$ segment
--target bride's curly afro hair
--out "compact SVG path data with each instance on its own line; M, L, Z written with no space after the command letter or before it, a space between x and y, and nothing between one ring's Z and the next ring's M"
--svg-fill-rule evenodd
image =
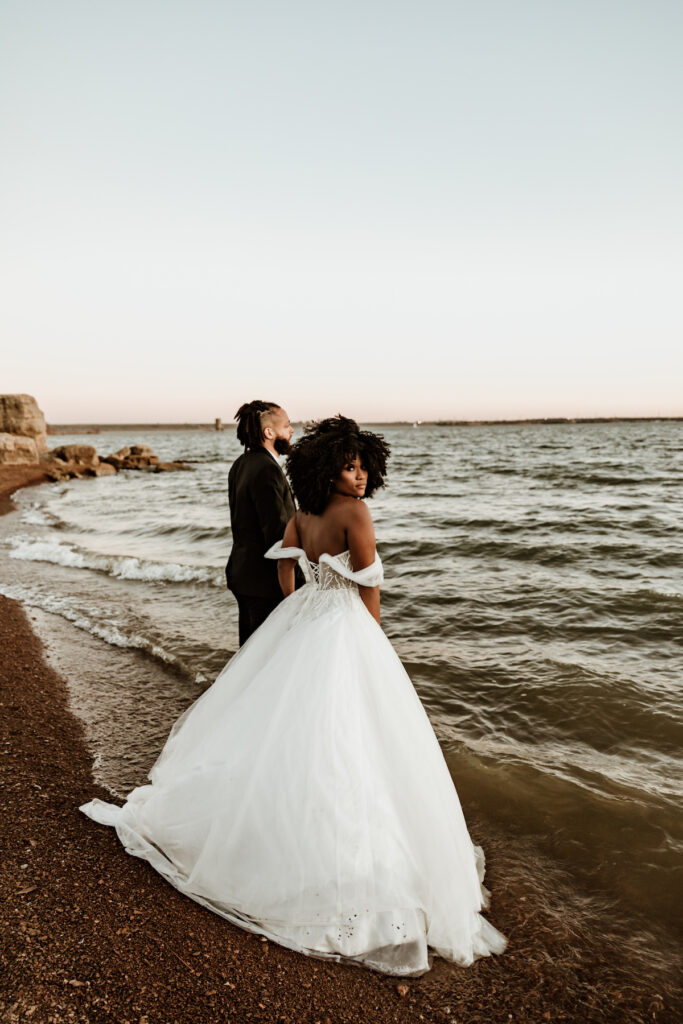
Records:
M368 478L365 497L370 498L375 491L383 486L390 449L382 435L362 430L355 421L340 415L307 424L302 438L293 445L287 460L287 471L296 499L302 511L319 515L324 511L332 491L333 482L338 478L346 463L359 456L368 472Z

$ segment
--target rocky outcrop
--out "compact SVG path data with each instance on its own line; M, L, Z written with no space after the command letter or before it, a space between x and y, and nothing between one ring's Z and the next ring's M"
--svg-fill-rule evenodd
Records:
M48 479L55 481L73 477L113 475L120 470L134 470L152 472L163 472L191 469L186 463L178 462L162 463L149 446L144 444L127 446L110 455L100 458L94 446L85 444L73 444L61 445L51 451L47 451L45 417L32 396L23 394L0 395L0 466L43 465Z
M112 466L98 460L97 464L88 464L64 461L63 459L55 459L45 463L45 473L49 480L57 481L90 476L97 477L115 475L116 469Z
M127 458L129 458L131 454L131 447L123 447L116 452L101 458L101 462L112 465L116 471L122 468Z
M148 445L136 445L123 447L110 455L98 457L95 447L88 445L72 444L55 448L51 453L51 461L46 464L46 473L51 480L56 481L75 477L112 475L121 470L133 470L151 472L164 472L188 470L192 467L182 462L161 463Z
M0 433L0 465L34 465L39 463L39 455L35 439L27 436L19 436L9 433Z
M117 470L125 469L148 470L154 470L159 463L159 459L148 445L135 445L130 447L125 447L110 455L102 458L102 462L110 464Z
M5 394L0 396L0 433L33 439L38 455L47 449L45 417L32 396L25 394Z

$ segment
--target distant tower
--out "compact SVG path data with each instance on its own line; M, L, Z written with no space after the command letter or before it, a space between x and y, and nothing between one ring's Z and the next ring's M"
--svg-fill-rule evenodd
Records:
M218 431L223 431L222 418L218 417L216 418L215 419L215 430Z

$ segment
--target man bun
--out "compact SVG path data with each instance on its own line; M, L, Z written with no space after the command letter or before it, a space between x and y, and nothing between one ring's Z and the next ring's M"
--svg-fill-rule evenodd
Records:
M262 418L264 414L280 408L280 406L276 403L259 400L254 400L242 405L237 411L234 418L237 422L237 438L246 449L260 448L263 442L263 429Z

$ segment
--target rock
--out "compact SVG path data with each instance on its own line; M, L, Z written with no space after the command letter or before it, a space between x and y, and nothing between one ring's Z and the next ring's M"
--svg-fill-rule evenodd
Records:
M56 459L45 465L45 472L49 479L53 481L60 481L85 475L85 471L83 467L74 463L69 463Z
M135 445L130 447L125 447L110 455L103 457L100 461L111 465L116 469L130 469L148 471L153 470L159 462L159 458L155 455L150 447L146 445Z
M110 464L100 462L96 465L91 465L85 466L83 471L86 476L98 477L112 475L116 475L117 469Z
M33 437L16 435L9 433L0 433L0 465L31 465L39 463L39 454L36 441Z
M121 468L126 469L145 469L150 467L149 456L132 454L123 461Z
M48 465L45 469L45 473L49 480L56 482L69 478L70 474L63 463L64 468L56 462Z
M74 462L78 465L93 467L98 466L100 461L95 448L89 445L75 444L56 447L53 452L54 457L65 462Z
M154 472L192 471L192 467L182 462L172 462L164 463L160 462L154 466Z
M0 464L11 465L33 465L38 462L41 454L47 450L45 419L33 396L22 394L0 395Z
M25 394L6 394L0 396L0 432L32 438L35 442L37 453L43 452L47 447L45 418L36 401L32 396Z

